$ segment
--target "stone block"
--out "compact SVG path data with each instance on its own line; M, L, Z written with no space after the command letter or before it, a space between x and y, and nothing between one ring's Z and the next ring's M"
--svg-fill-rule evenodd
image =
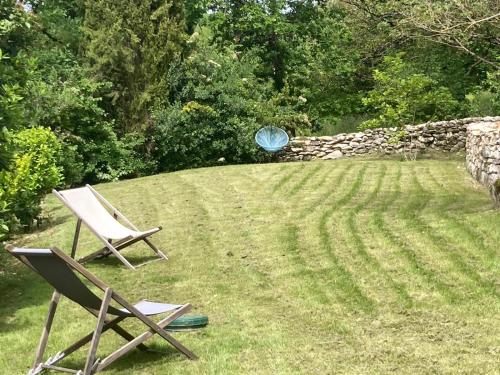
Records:
M322 157L322 159L327 160L332 160L340 158L344 156L344 154L340 151L337 150L330 153L325 156Z

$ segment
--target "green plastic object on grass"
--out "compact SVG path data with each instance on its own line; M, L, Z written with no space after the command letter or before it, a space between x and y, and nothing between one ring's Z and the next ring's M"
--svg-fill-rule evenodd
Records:
M208 323L208 317L204 315L184 315L171 322L166 328L166 330L176 330L174 331L183 330L188 330L201 328L205 327Z

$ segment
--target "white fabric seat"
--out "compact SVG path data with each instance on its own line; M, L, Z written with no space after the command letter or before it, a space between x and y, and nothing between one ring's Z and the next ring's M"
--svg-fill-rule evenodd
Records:
M154 302L146 300L142 300L133 306L143 314L147 316L150 316L164 313L178 309L184 305L182 305L163 303ZM121 309L119 310L128 313L130 312L126 309Z
M58 192L67 200L69 206L73 208L82 220L89 225L103 237L114 240L120 240L128 237L133 238L142 236L149 232L139 232L126 227L116 220L103 206L88 187L84 187L73 189ZM157 230L151 230L153 233L159 229L155 228Z
M109 255L112 253L130 269L136 269L123 256L119 254L120 250L133 244L138 241L143 240L156 254L161 259L167 259L167 256L160 251L147 237L161 230L160 226L144 231L139 230L122 214L94 189L89 184L84 187L59 191L53 190L53 192L60 200L65 205L73 212L78 219L72 250L72 256L75 255L81 223L85 225L100 239L105 247L78 260L82 263L96 258Z

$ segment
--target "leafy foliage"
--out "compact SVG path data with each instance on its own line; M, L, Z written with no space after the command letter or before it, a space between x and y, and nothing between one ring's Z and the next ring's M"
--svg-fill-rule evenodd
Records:
M154 138L156 148L155 155L160 170L171 170L189 167L215 164L220 157L231 163L254 161L262 157L254 145L253 136L261 125L262 106L270 92L270 85L256 77L254 70L258 63L257 58L249 53L240 59L234 50L227 48L221 51L209 43L210 37L209 29L201 29L190 39L191 49L189 57L181 64L173 68L170 75L172 88L169 96L173 102L154 112L155 123Z
M126 0L112 1L102 0L96 1L92 0L85 3L85 12L84 28L86 37L85 58L94 74L101 80L111 81L112 85L105 93L107 99L104 103L104 107L117 121L118 129L122 134L128 131L140 130L146 127L149 108L169 86L165 76L171 62L180 55L182 44L185 38L182 5L176 0L157 1L149 0Z
M487 75L487 79L482 82L481 85L466 96L469 106L469 114L476 116L490 116L498 115L500 112L500 70L495 72L489 72Z
M103 180L111 180L124 176L132 175L138 171L130 166L136 163L133 153L126 152L126 146L118 140L113 128L113 122L107 119L107 115L100 105L99 92L110 85L105 82L97 82L87 76L86 72L75 60L70 52L57 49L32 52L30 56L17 56L17 66L22 67L25 81L23 87L16 87L19 93L14 101L10 95L11 100L16 107L16 126L28 127L45 126L54 130L62 142L66 156L63 164L66 183L72 185L85 181L93 182ZM9 118L13 121L13 109L9 109L11 114ZM125 165L130 161L130 165Z
M435 80L423 74L412 72L410 66L403 61L402 54L385 57L382 69L374 71L375 88L363 99L364 105L373 110L376 117L363 122L359 127L364 128L371 128L395 126L401 126L405 124L413 124L429 120L446 119L456 112L458 104L447 87L439 86Z
M23 226L30 226L34 219L38 218L41 211L40 206L41 201L45 194L63 182L62 172L58 162L62 159L61 145L54 133L49 129L40 127L23 130L13 135L12 140L16 152L11 170L2 172L0 179L2 192L0 206L4 215L9 212L16 217Z
M7 131L18 127L18 121L22 111L21 83L23 78L16 69L12 56L15 56L26 44L27 35L31 27L29 18L15 0L0 0L0 169L7 168L11 157L11 153L8 147L7 136Z

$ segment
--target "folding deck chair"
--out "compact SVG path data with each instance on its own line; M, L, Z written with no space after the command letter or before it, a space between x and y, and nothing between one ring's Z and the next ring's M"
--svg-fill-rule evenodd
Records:
M106 368L115 361L135 348L146 351L149 349L142 343L155 334L159 335L190 359L197 359L196 355L190 351L163 329L170 323L177 318L188 312L191 308L190 304L180 305L152 302L144 300L134 305L130 304L107 285L87 270L80 264L57 248L45 249L35 249L17 248L11 245L6 245L7 251L38 273L55 289L53 293L45 325L37 349L34 363L27 375L36 375L47 369L84 375L94 374ZM97 322L95 330L45 361L43 359L56 309L61 295L65 296L80 305L97 318ZM103 359L97 359L97 350L101 334L110 329L114 331L129 342ZM89 342L91 343L83 371L56 366L59 362ZM129 317L134 317L143 322L150 329L135 337L117 324ZM104 292L104 297L100 298L87 287L77 275L79 275ZM163 313L171 313L156 324L148 317ZM113 301L124 308L116 308L109 304Z
M161 226L145 231L140 231L121 213L94 189L89 184L84 187L60 191L53 190L53 194L67 207L69 208L78 219L74 236L71 257L75 257L81 226L82 222L91 230L104 245L104 247L88 255L78 259L81 264L99 257L104 257L113 254L127 267L134 270L136 268L118 252L138 241L143 240L156 254L161 259L168 259L166 255L159 250L148 238L148 237L162 229ZM127 226L121 224L117 219L121 219Z

